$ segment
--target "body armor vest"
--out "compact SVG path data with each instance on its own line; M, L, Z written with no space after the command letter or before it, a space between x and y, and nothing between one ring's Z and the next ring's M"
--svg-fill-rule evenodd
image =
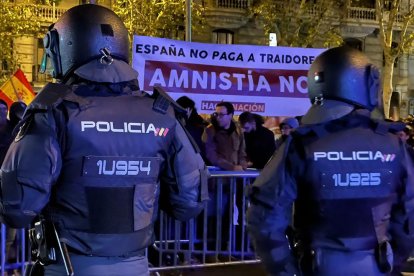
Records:
M322 126L325 133L317 137L313 135L305 135L300 138L304 148L305 162L306 166L304 175L298 178L298 199L295 206L295 224L305 241L315 246L337 248L345 250L373 249L378 243L388 240L387 234L391 209L400 186L401 172L399 161L403 159L399 139L389 132L377 133L376 126L370 119L360 116L353 120L348 117L349 122L341 126L329 124Z
M88 97L78 97L73 92L66 95L62 103L56 107L54 112L57 119L62 156L62 167L60 176L52 192L55 193L48 207L49 216L56 225L62 239L72 248L84 254L102 256L128 256L135 255L153 242L153 223L157 216L159 190L159 173L164 167L173 138L176 121L173 115L170 116L156 112L152 109L153 99L131 94L112 95L110 100L99 92L88 91L85 87L76 93L88 93Z

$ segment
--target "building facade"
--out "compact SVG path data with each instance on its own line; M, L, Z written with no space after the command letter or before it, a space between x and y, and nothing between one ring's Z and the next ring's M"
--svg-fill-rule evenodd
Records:
M202 31L192 33L192 41L211 43L236 44L268 45L269 39L263 28L263 24L260 18L253 15L250 11L255 1L251 0L192 0L203 5L205 9L204 16L207 24ZM375 9L375 0L359 0L357 6L352 6L348 9L344 19L341 23L341 35L346 43L365 52L380 69L383 65L383 51L378 38L378 24ZM406 54L398 59L394 66L392 106L398 106L400 117L404 118L409 114L414 114L414 47L412 52ZM43 74L38 73L43 54L43 46L42 37L21 37L14 40L15 52L18 58L20 66L25 73L30 82L32 82L37 91L51 78ZM62 0L57 6L40 6L38 15L46 32L48 26L57 20L61 14L71 7L82 3L75 0ZM403 0L401 11L407 10L414 5L414 0ZM296 1L290 0L274 0L282 5L291 4ZM111 1L107 0L99 3L111 7ZM312 47L322 47L321 43ZM396 29L396 34L400 30ZM18 0L15 4L19 4Z

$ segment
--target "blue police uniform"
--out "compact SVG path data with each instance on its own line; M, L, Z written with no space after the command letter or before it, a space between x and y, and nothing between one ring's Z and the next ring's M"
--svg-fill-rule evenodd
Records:
M149 95L138 90L137 73L125 61L110 58L106 52L104 57L110 59L109 62L96 58L76 68L64 84L48 84L28 107L19 133L9 149L1 170L0 218L2 222L16 228L27 227L37 215L41 214L55 226L61 242L67 244L75 275L148 275L148 263L144 253L145 249L153 243L154 233L153 226L160 208L179 220L187 220L196 216L202 209L207 193L201 191L206 184L207 173L205 165L176 116L180 109L170 102L167 95ZM63 260L58 254L58 262L45 267L46 275L65 275ZM78 15L88 17L84 9L97 9L104 14L103 19L114 12L95 5L85 5L74 8Z
M255 244L256 250L267 270L272 275L356 275L387 275L393 267L397 273L402 262L407 258L414 243L413 223L414 219L414 179L413 162L403 142L394 134L400 126L371 118L370 110L358 108L354 105L324 99L321 105L315 104L304 118L305 126L299 127L275 154L254 183L250 193L252 203L247 216L249 230ZM342 49L329 51L340 56ZM318 113L326 117L316 119Z
M290 216L294 205L294 218L293 223L296 233L296 242L300 243L300 254L312 254L311 267L301 268L313 272L309 275L385 275L379 269L376 258L378 244L389 242L393 249L384 250L385 254L393 254L395 266L402 262L412 248L413 234L411 228L414 206L413 163L405 147L398 137L387 130L382 123L376 123L360 111L321 126L301 127L276 154L253 185L252 198L254 204L250 208L248 217L251 233L256 241L257 251L266 266L276 275L283 275L283 270L288 275L294 275L297 260L293 258L286 236L286 229L291 223Z
M190 143L182 127L175 118L173 107L169 107L165 114L154 110L154 99L136 89L135 80L127 84L107 86L97 83L82 83L71 86L49 85L29 107L22 130L9 150L2 168L2 221L14 227L26 227L36 215L42 212L54 222L62 241L66 243L73 253L86 255L124 258L143 256L143 250L153 242L153 226L157 213L160 190L169 195L165 198L169 205L168 211L182 220L194 217L200 210L200 184L204 177L204 164ZM58 100L48 103L46 98L54 93L59 94ZM129 76L136 76L130 68Z
M204 164L190 143L182 127L175 118L172 106L164 114L153 109L154 99L136 89L136 80L109 88L98 83L80 83L66 88L62 85L49 85L29 107L22 130L9 150L2 168L2 221L14 227L25 227L41 212L54 223L61 238L74 254L89 256L123 258L144 256L143 250L153 242L153 224L156 219L160 192L166 193L166 210L178 219L185 220L195 216L201 209L200 184L204 177ZM53 94L59 94L58 100L46 105L41 99L53 98ZM90 264L92 259L86 259L86 263Z

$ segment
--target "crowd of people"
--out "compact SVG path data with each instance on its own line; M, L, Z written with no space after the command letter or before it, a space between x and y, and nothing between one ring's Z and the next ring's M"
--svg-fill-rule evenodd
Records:
M300 120L302 116L290 117L283 117L275 133L264 126L265 122L263 116L251 112L245 111L236 116L232 103L223 101L216 105L216 109L206 120L198 113L194 101L187 96L182 96L176 100L187 112L187 116L185 126L198 146L202 156L206 164L217 167L222 170L235 171L242 171L248 168L262 170L273 154L300 125ZM406 118L398 121L403 128L395 132L409 147L414 149L414 115L410 115ZM394 122L391 120L387 119L388 122Z
M279 136L264 126L264 120L261 115L245 111L240 114L236 120L234 107L232 103L224 101L217 103L215 111L210 116L208 120L203 119L198 113L193 100L186 96L182 96L176 100L187 112L186 128L198 146L204 160L208 165L215 166L222 170L233 171L242 171L248 168L261 169L265 166L275 151L284 141L299 125L298 119L294 117L285 117L279 126Z

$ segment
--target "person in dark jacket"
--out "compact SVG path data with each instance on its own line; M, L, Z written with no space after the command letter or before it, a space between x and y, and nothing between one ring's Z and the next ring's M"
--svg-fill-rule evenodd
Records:
M24 112L26 107L27 107L25 103L21 102L15 102L11 104L9 109L6 102L0 99L0 165L4 159L8 149L13 140L13 131L22 118ZM7 117L7 113L9 113L9 120Z
M26 227L39 216L46 220L46 229L53 234L55 229L63 249L67 248L74 275L148 275L148 264L144 249L153 243L154 225L159 207L175 218L183 221L194 217L202 210L206 192L202 193L207 174L205 165L188 138L175 115L185 112L162 91L155 89L152 97L138 89L137 73L129 64L129 43L128 32L120 18L112 11L102 6L86 4L73 7L66 12L50 28L44 39L45 50L53 68L52 74L59 82L47 85L27 108L21 128L7 154L1 170L0 221L10 226L19 228ZM56 255L38 256L38 262L49 264L45 268L45 275L66 275L68 258L62 258L58 246L53 244ZM42 235L34 234L32 238L32 248L43 244Z
M355 49L344 47L338 47L326 51L316 58L308 73L308 91L312 106L302 118L301 125L282 145L254 183L250 191L251 204L247 216L248 227L257 252L270 275L299 275L299 268L303 275L365 275L369 276L388 275L391 271L397 275L403 262L408 256L414 246L414 231L412 227L414 220L414 171L413 160L404 144L395 133L402 126L371 117L371 111L380 107L380 73L363 53Z
M27 107L27 105L23 102L18 101L11 104L9 114L9 120L11 124L12 128L15 128L17 125L23 118L24 113Z
M199 148L202 157L206 161L205 152L205 145L202 141L202 136L204 129L208 124L203 118L199 115L195 106L195 102L185 95L177 99L177 103L187 111L186 122L185 126L188 131L189 132Z
M6 102L2 100L0 100L0 164L2 163L12 140L12 129L9 121L7 118L8 110L8 106Z
M299 127L299 123L297 119L293 117L287 117L289 118L285 118L280 124L279 127L281 135L276 141L276 149L278 149L285 141L291 134L295 129Z
M275 145L275 141L273 132L263 126L264 121L260 115L248 112L244 112L239 115L239 119L238 119L242 129L243 129L245 141L247 158L250 163L249 165L254 168L261 169L263 168L273 154L276 148Z

